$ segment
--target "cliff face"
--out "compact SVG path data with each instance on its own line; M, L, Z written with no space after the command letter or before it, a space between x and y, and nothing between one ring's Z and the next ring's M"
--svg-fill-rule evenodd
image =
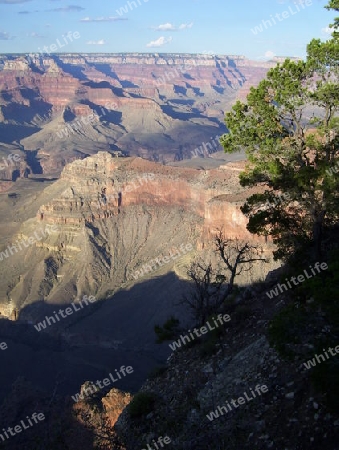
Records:
M89 293L101 296L124 285L133 284L135 271L150 260L162 255L166 256L175 248L191 243L194 249L191 256L211 250L213 238L218 228L223 229L227 237L243 239L265 246L265 250L269 256L272 249L261 240L250 235L246 229L246 219L240 211L240 206L247 193L239 186L238 173L233 167L206 171L170 167L138 158L115 158L106 151L82 160L77 160L65 167L60 179L44 190L42 194L43 204L39 209L35 220L30 220L23 225L18 240L25 241L37 230L45 230L55 224L57 231L46 236L23 252L11 256L15 269L6 268L8 285L3 287L9 297L20 307L41 298L51 302L61 302L73 297ZM181 263L166 267L167 271L173 270L181 276L185 272ZM262 275L268 268L259 268L257 274Z
M225 112L237 98L244 98L251 86L256 85L276 62L255 62L239 56L160 54L63 54L48 56L0 56L0 141L10 144L19 144L23 150L33 152L29 164L33 172L38 174L37 167L46 175L57 172L66 164L77 158L93 154L100 150L120 149L134 155L165 162L191 158L193 150L211 138L226 131L223 120Z
M5 192L11 188L13 184L18 178L22 178L26 177L30 174L30 170L29 166L26 161L26 157L24 152L18 146L12 145L0 145L0 192ZM0 128L0 136L1 134L1 126Z
M168 167L138 158L115 158L105 151L98 154L84 160L77 160L65 167L58 182L49 189L53 190L58 186L65 187L61 194L39 209L37 218L43 224L85 224L108 218L140 205L155 207L182 208L186 211L190 210L203 220L202 237L209 241L212 233L217 228L223 228L231 238L254 239L246 229L247 220L239 208L248 193L242 190L238 181L238 172L232 167L225 166L221 169L206 171Z

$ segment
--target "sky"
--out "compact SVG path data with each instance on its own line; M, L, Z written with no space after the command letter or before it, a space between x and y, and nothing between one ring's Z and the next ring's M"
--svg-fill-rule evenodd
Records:
M265 60L275 55L305 57L307 44L313 37L327 40L330 36L328 26L333 20L335 13L324 8L328 1L323 0L114 0L0 0L0 53L114 53L126 52L157 53L205 53L223 55L243 55L251 59Z

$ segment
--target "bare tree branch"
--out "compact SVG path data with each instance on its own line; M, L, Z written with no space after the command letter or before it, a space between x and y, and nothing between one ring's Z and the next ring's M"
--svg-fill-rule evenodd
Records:
M227 276L222 273L213 267L211 262L207 264L202 261L196 261L192 263L187 272L188 277L192 280L193 285L190 293L183 296L180 303L188 305L192 312L194 317L201 325L204 324L208 316L218 311L233 291L235 279L243 272L251 271L255 262L260 261L267 262L267 259L259 256L260 250L257 246L238 240L226 239L222 230L218 229L215 238L215 242L216 252L219 256L224 266L223 270L226 271Z

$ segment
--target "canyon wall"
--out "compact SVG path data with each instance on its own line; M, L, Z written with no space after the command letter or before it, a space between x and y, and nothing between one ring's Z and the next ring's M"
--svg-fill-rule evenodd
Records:
M227 131L224 122L224 114L237 99L244 99L252 86L256 85L277 61L251 61L242 56L228 55L155 54L80 54L30 55L0 55L0 142L16 146L32 155L26 161L32 173L57 174L68 162L94 154L98 151L122 150L132 156L139 156L164 163L191 158L194 150L212 137L222 134Z
M134 275L142 266L157 257L164 257L182 245L192 244L192 253L184 262L165 267L166 271L174 270L179 276L185 276L185 266L194 256L203 255L205 259L213 254L213 239L218 229L223 229L226 238L244 240L261 247L271 261L269 265L260 267L255 273L256 277L263 276L275 265L271 259L273 246L262 238L251 235L246 229L247 220L240 211L240 207L249 192L240 187L238 179L239 170L232 166L207 171L166 166L136 157L115 158L107 152L100 152L94 156L68 164L64 169L59 180L43 190L40 200L42 204L35 217L22 224L20 232L12 241L26 242L38 231L42 238L10 256L9 265L2 265L5 282L0 293L1 304L11 298L18 309L38 300L60 304L89 293L104 299L111 292L134 285L136 281ZM57 227L53 233L42 233L53 226Z

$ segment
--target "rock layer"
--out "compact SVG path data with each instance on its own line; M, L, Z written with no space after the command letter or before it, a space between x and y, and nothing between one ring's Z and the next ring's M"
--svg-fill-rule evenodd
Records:
M27 248L11 256L10 263L4 271L8 284L4 286L7 298L11 298L19 308L38 299L59 303L90 294L105 298L107 293L134 283L134 274L152 258L168 256L173 249L189 243L194 247L190 259L202 251L212 253L212 242L217 229L223 229L226 237L244 240L264 246L266 254L270 257L272 248L263 239L250 235L246 228L246 219L240 211L240 206L248 193L238 183L238 172L232 167L207 171L166 166L139 158L115 158L107 152L101 152L83 160L77 160L65 167L60 179L44 190L42 195L43 205L39 208L36 218L25 223L16 239L23 241L34 235L36 230L45 230L53 224L57 226L57 231L44 237ZM182 277L186 273L180 261L165 267L165 271L173 270ZM255 274L261 276L271 269L272 265L259 268Z
M229 110L236 99L245 97L251 86L256 85L277 62L251 61L242 56L173 54L63 54L47 56L22 56L0 55L0 117L6 131L11 126L16 128L13 133L6 132L5 143L19 142L24 150L36 152L36 157L44 174L50 174L61 170L63 166L78 156L83 158L100 150L122 149L130 154L144 157L152 160L166 162L191 158L193 150L226 130L223 120L225 111ZM94 114L98 118L85 124L80 120L89 118ZM33 163L32 170L36 170Z

